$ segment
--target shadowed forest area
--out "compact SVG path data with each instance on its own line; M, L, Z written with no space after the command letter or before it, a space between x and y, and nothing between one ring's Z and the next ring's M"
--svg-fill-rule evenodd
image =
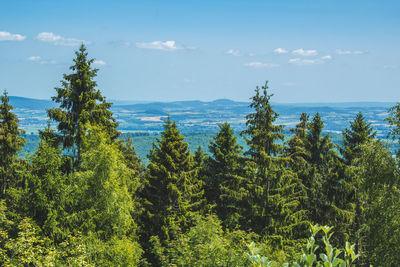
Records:
M400 183L399 154L393 155L385 144L376 137L376 131L360 112L342 133L340 145L334 144L328 135L323 134L324 122L319 113L311 114L302 113L295 127L290 129L290 137L285 137L283 126L277 123L279 115L272 107L267 83L255 88L245 120L245 129L236 133L228 122L220 124L217 133L210 136L207 152L200 148L191 151L173 117L168 116L163 123L163 130L150 149L145 164L138 156L129 134L122 138L109 103L103 96L96 83L97 70L92 65L94 60L89 58L86 48L82 43L75 57L69 73L65 74L52 99L56 107L47 109L49 125L40 131L37 149L26 158L19 154L26 141L6 91L1 95L0 114L0 171L1 187L0 216L0 262L2 266L371 266L396 266L400 261ZM390 109L386 121L391 127L391 136L397 141L400 134L400 103ZM239 145L237 134L244 140ZM49 122L58 126L54 130Z

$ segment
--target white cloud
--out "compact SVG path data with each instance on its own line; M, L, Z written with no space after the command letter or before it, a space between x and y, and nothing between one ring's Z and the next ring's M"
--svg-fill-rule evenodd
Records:
M319 64L323 63L323 61L319 59L317 59L313 60L309 59L293 58L288 60L290 64L299 65L310 65Z
M314 56L318 54L319 53L315 50L305 50L301 48L300 49L294 50L291 52L294 54L302 56Z
M95 60L93 63L93 65L100 66L105 66L106 64L107 63L103 60Z
M359 50L352 51L350 50L345 50L337 49L336 52L336 54L341 55L350 55L352 54L357 55L364 54L364 52Z
M241 54L239 50L229 49L230 50L226 51L226 54L236 56L240 56Z
M276 48L273 52L280 54L288 53L288 51L286 49L282 48Z
M31 56L26 59L29 61L37 61L41 60L41 57L39 56Z
M324 60L331 60L332 58L332 56L328 55L324 56L322 56L321 59Z
M147 42L140 42L136 43L136 47L145 49L149 49L162 50L171 51L185 49L185 48L176 44L176 42L171 40L172 41L164 41L166 42L160 41L156 41L145 43Z
M26 39L26 36L25 36L18 34L13 34L9 32L1 31L0 32L0 41L22 41Z
M73 38L66 38L59 35L55 35L54 33L50 32L42 32L37 35L36 39L40 41L47 42L55 45L66 46L77 46L83 43L86 44L90 44L90 42L84 40L80 40Z
M272 68L279 67L279 65L278 64L268 63L256 62L258 61L254 62L245 63L244 66L248 67L259 68Z
M47 65L53 65L57 63L55 60L43 61L45 60L41 61L40 60L40 64Z

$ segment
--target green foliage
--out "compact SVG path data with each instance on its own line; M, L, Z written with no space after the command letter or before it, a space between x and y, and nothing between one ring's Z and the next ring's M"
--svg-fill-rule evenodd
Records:
M397 104L389 109L389 117L385 119L390 125L391 127L390 134L394 140L395 139L398 138L399 145L400 143L400 103L397 103ZM400 150L397 151L397 156L400 157Z
M19 209L23 210L23 213L33 219L46 235L54 239L60 240L66 234L62 224L66 214L65 209L67 198L71 190L67 183L68 177L62 171L63 162L65 158L61 154L61 149L54 146L52 139L48 139L43 136L38 148L34 155L30 156L30 170L24 180L24 185L22 189L22 195L19 201Z
M334 241L340 243L345 239L345 232L349 229L353 215L352 207L347 201L348 193L347 182L344 178L344 167L340 159L334 149L334 145L329 136L323 134L324 123L318 113L313 116L310 122L308 122L308 115L304 113L300 116L300 121L296 126L296 128L291 130L294 134L288 142L285 151L286 155L290 158L289 165L297 174L301 181L302 187L306 194L306 198L302 199L301 204L307 211L307 217L312 223L336 225L340 230L336 236Z
M57 95L51 99L60 105L60 107L47 110L49 118L58 123L57 129L61 134L61 140L64 148L73 150L76 162L80 162L82 143L86 130L85 126L88 122L92 125L101 125L112 140L119 136L119 132L115 129L118 125L112 116L112 112L110 111L111 103L106 102L100 91L96 89L97 83L93 80L96 76L98 70L91 67L95 59L87 59L86 47L82 44L77 52L75 52L76 56L74 63L70 68L73 72L71 75L64 74L61 83L61 87L55 88Z
M180 133L175 123L168 118L164 126L165 130L163 131L161 140L159 140L157 145L154 144L149 156L150 163L148 166L148 172L147 176L148 182L145 187L144 197L146 200L146 205L147 213L144 218L147 232L158 235L164 240L168 239L170 235L174 233L173 224L182 230L188 227L195 211L200 208L203 194L201 181L198 178L193 158L188 149L188 144L183 141L184 137Z
M113 235L124 235L134 232L135 226L132 216L134 204L132 199L132 195L138 186L136 179L132 170L126 166L124 157L116 143L110 143L107 133L99 128L94 126L90 127L83 141L83 147L81 171L74 173L71 178L74 183L74 196L76 201L74 211L70 218L72 228L79 229L84 233L89 231L101 233L105 238L109 238Z
M45 239L41 238L38 233L38 229L33 225L29 219L22 220L18 226L18 236L15 238L9 238L7 231L0 231L0 241L1 245L0 254L0 263L4 266L31 266L29 265L38 266L54 266L56 254L55 249L47 245Z
M330 233L332 227L315 225L316 226L311 226L311 236L308 240L306 245L303 247L301 256L294 262L284 263L283 266L290 267L304 267L308 266L325 267L333 267L337 266L339 267L354 266L354 263L359 256L355 253L354 249L355 245L350 245L347 241L343 249L333 247L330 241L333 233ZM249 247L249 252L245 254L250 261L252 266L263 267L278 266L278 262L271 261L266 257L258 254L260 250L254 243L250 243ZM318 245L316 237L319 232L322 232L322 244ZM319 249L322 251L318 254Z
M216 205L215 210L218 216L223 222L224 226L233 229L240 226L240 221L243 214L243 197L246 193L244 188L245 184L245 164L242 154L242 147L237 144L237 138L228 123L224 123L219 126L220 130L210 143L209 148L211 155L206 162L205 189L205 193L208 203L212 205Z
M267 84L256 88L250 107L253 111L246 116L246 129L241 133L243 139L237 139L229 123L219 124L219 131L209 143L209 156L199 147L193 156L176 123L169 118L165 122L161 138L156 140L148 156L149 164L145 167L136 153L145 147L134 148L132 139L118 140L117 124L110 109L110 105L96 88L97 69L92 69L93 59L88 59L86 49L83 44L76 53L71 74L65 76L53 100L61 106L48 110L49 118L58 123L57 133L49 126L40 133L40 142L35 152L24 160L17 158L24 141L6 92L1 96L0 113L0 170L1 188L0 215L0 265L5 266L163 266L354 266L369 266L397 266L400 261L400 174L398 158L392 156L385 146L374 139L376 134L360 112L343 133L343 146L338 148L343 158L338 155L330 136L323 134L324 123L318 113L311 118L304 112L289 138L285 139L283 126L276 124L279 114L272 108ZM390 110L390 116L387 120L392 126L392 136L400 135L400 109L399 104ZM312 236L306 242L306 234L310 224L335 225L335 236L327 226L311 226ZM192 145L202 143L208 137L198 133L192 136ZM244 139L247 144L245 154L241 145Z
M152 240L155 253L159 259L163 266L246 266L249 262L243 255L247 243L256 238L255 234L248 234L240 230L231 232L222 230L220 221L214 216L205 217L197 216L195 225L188 230L187 233L181 234L175 239L164 245L161 243L158 237L153 237Z
M359 146L366 143L370 142L374 139L376 135L376 131L373 131L371 124L367 122L361 112L356 115L355 121L350 122L350 129L345 129L342 133L343 138L342 142L343 144L340 151L343 156L343 158L348 166L352 161L353 159L357 157L360 152Z
M399 220L400 214L400 193L399 189L400 183L400 172L398 164L387 149L379 141L375 141L360 147L360 156L355 162L354 170L353 174L358 181L360 209L359 219L358 240L357 240L361 257L361 262L365 264L371 263L377 266L395 266L400 260L400 256L398 252L400 249L400 224Z
M302 196L301 185L295 174L287 168L289 160L282 156L283 148L282 144L276 141L285 139L282 133L283 126L273 124L279 115L272 109L270 102L271 95L266 92L268 88L267 83L261 89L258 87L250 105L255 111L246 117L246 124L248 128L242 132L250 149L246 153L249 157L246 185L247 192L246 199L247 211L246 218L247 222L244 227L250 228L259 233L267 234L274 241L276 246L292 245L295 240L303 237L307 223L303 220L304 212L299 206Z
M264 163L273 156L279 155L282 151L282 145L276 142L279 140L284 141L284 136L282 133L283 129L283 125L274 125L274 123L279 116L272 108L270 102L270 98L274 95L268 95L267 91L268 87L268 81L260 89L257 85L255 92L255 94L251 99L250 108L254 109L254 112L249 114L245 117L247 129L240 134L244 136L249 148L248 155L257 162Z
M12 111L13 107L9 103L9 98L6 90L3 94L0 98L1 102L0 107L0 168L1 198L5 198L6 194L6 189L16 184L16 174L17 154L19 150L23 147L25 143L25 139L19 136L25 132L17 127L19 121L16 116Z

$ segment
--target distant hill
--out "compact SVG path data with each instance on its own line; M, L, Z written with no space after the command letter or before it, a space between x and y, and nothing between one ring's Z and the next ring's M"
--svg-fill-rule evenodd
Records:
M152 102L118 101L111 108L119 124L119 129L124 132L160 132L163 128L163 122L169 114L177 122L180 129L184 132L214 132L218 130L218 124L226 121L230 123L235 131L242 131L245 127L245 116L250 113L249 102L240 102L227 99L218 99L213 101L200 101L196 100L188 101L158 102ZM302 112L306 112L312 116L318 111L325 123L325 132L339 133L349 125L349 121L353 120L356 114L361 111L378 132L378 136L385 137L388 132L388 126L384 119L388 116L387 110L396 103L392 102L358 102L336 103L279 103L273 102L273 107L280 115L277 122L286 125L286 129L295 126ZM15 112L20 119L21 127L32 133L36 133L46 125L48 119L46 109L57 106L53 101L11 96L10 101L15 108Z
M10 104L16 108L21 109L27 109L38 110L51 108L55 106L56 106L54 102L50 100L35 99L16 96L10 96Z

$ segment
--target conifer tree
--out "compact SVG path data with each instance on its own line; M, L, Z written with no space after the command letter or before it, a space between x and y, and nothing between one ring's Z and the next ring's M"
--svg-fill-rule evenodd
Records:
M74 150L75 164L80 161L82 145L82 139L86 130L85 126L88 122L92 125L101 125L107 132L111 139L113 140L119 136L119 132L115 128L119 125L115 120L111 111L109 110L111 106L102 95L100 91L96 88L97 84L94 80L97 74L98 69L93 69L92 66L94 59L87 59L86 47L82 44L79 49L75 54L74 64L69 68L74 72L70 74L64 74L63 79L61 82L61 87L55 88L57 95L51 99L61 105L57 108L47 109L48 117L58 123L58 130L61 134L63 148Z
M306 171L307 167L307 159L309 158L309 154L306 148L307 139L306 141L308 125L308 121L309 117L306 113L302 113L300 117L300 121L295 128L289 130L294 134L287 143L287 145L285 148L285 154L290 160L290 165L293 170L297 172L302 172Z
M330 139L327 135L323 136L322 132L324 124L318 112L313 117L309 125L309 130L307 136L307 148L310 153L309 157L309 162L320 168L326 168L329 160L333 155L333 151L334 145Z
M288 244L304 234L300 229L304 230L305 223L302 218L304 211L298 209L301 197L300 184L295 174L287 168L288 160L282 156L283 146L277 141L283 141L284 137L283 132L283 126L274 124L279 115L273 110L270 101L272 95L268 95L267 91L268 87L267 82L261 89L257 87L250 106L255 111L246 116L246 120L247 129L242 132L250 149L246 152L250 157L250 167L253 171L247 182L248 193L247 198L249 212L247 218L250 227L257 232L262 233L263 232L275 241L279 245Z
M360 111L355 117L354 121L350 122L350 129L346 128L342 133L342 147L339 147L340 153L342 154L344 162L347 166L345 177L346 184L348 188L348 192L346 201L355 205L354 212L354 219L349 234L355 239L356 245L356 252L358 253L362 247L361 228L363 212L361 191L360 190L360 186L362 182L358 176L353 173L353 168L348 166L354 165L354 161L360 162L359 158L361 155L362 146L373 141L377 133L373 129L370 123L367 122Z
M340 151L346 164L350 165L351 161L359 154L360 150L359 146L363 144L367 143L373 140L376 135L376 131L373 131L373 128L370 123L367 122L360 111L356 116L353 122L350 122L350 129L346 128L342 133L342 141L343 143Z
M0 165L1 193L1 197L4 198L6 194L6 190L15 182L14 167L15 162L16 164L17 154L19 150L23 147L25 143L25 139L19 136L21 134L25 132L18 127L19 121L16 116L12 111L13 107L9 103L9 98L6 90L0 98L1 99L0 110Z
M187 229L190 223L193 213L200 207L203 193L201 183L197 178L196 168L194 166L193 158L188 148L188 144L183 141L184 139L177 127L176 123L171 121L169 116L164 125L164 130L161 135L161 139L154 144L148 156L150 162L148 166L147 183L144 190L144 197L146 201L147 212L144 225L145 231L149 235L158 235L163 240L170 238L178 231Z
M205 163L208 157L208 156L203 150L201 146L198 146L198 147L194 154L194 164L196 168L198 168L200 172L202 172L205 166Z
M19 204L19 209L24 209L24 214L35 220L38 226L40 226L44 234L54 240L60 240L66 236L67 232L63 228L62 221L67 214L65 212L66 207L65 202L70 191L67 185L68 178L63 172L63 158L60 147L55 145L53 132L49 127L46 130L40 133L41 140L36 152L30 158L30 171L25 179L22 198Z
M347 202L348 192L347 184L344 174L344 167L337 154L334 150L335 146L328 135L323 134L324 123L318 112L312 118L308 126L305 145L306 151L308 167L307 171L299 174L307 192L307 203L306 208L308 212L308 218L314 223L325 225L336 225L340 229L336 233L335 238L339 238L335 242L339 243L345 238L344 234L350 225L350 222L353 215L351 205Z
M205 181L205 193L208 203L216 205L215 209L219 218L220 218L225 226L232 229L240 225L240 222L243 205L242 196L245 189L245 163L242 154L242 148L237 142L237 138L234 133L229 124L225 122L219 125L220 130L214 139L210 142L209 149L211 156L207 162L207 177Z

